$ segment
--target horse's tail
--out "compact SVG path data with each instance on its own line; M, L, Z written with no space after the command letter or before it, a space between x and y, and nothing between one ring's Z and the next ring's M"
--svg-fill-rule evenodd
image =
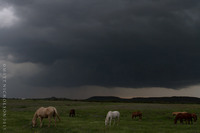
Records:
M60 121L61 121L57 111L55 107L54 110L56 115L59 120Z

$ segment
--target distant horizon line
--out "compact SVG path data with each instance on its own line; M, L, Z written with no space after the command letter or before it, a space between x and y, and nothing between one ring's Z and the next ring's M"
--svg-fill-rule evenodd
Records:
M53 98L60 99L77 100L84 100L94 97L113 97L123 99L127 99L142 98L166 98L179 97L183 97L196 98L200 98L200 97L192 96L148 96L150 97L146 96L140 96L136 97L138 96L132 97L124 97L114 96L110 95L112 96L106 96L103 95L99 96L93 96L86 98L74 98L60 97L53 96L49 97L8 97L5 99L49 99ZM0 99L3 99L1 96Z

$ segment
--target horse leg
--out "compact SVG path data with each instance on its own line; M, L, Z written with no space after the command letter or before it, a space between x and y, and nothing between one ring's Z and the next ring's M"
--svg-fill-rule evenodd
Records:
M120 122L119 116L118 118L117 125L119 125L119 120Z
M189 123L190 125L190 121L192 125L193 124L192 119L193 118L188 118Z
M192 118L190 119L191 123L192 125L193 123Z
M49 122L48 127L50 127L51 121L51 117L49 116L48 118Z
M180 122L182 125L183 123L183 119L181 117Z
M175 119L174 122L175 125L177 123L177 119Z
M112 118L110 118L110 125L111 127Z
M42 122L43 118L41 117L39 117L40 121L40 127L42 127Z

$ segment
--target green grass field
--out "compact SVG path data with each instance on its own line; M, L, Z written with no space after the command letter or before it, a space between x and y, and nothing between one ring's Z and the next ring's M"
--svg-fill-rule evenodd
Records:
M34 100L7 100L7 129L6 133L200 133L200 124L199 120L191 125L182 124L178 123L176 126L174 123L174 117L170 114L175 111L185 111L193 113L197 113L198 116L200 116L200 105L196 104L160 104L138 103L116 103L108 102L104 103L100 102L91 102L69 101L56 101ZM43 127L40 129L39 124L34 128L31 127L31 122L34 112L41 106L47 107L48 106L55 106L57 109L61 119L61 121L57 123L57 128L52 125L49 129L48 124L48 120L46 119L43 120ZM120 112L121 116L119 125L112 126L108 128L105 128L105 116L109 110L117 110ZM143 118L141 121L137 119L131 120L131 113L134 111L141 111L143 114ZM69 114L69 110L73 108L76 110L76 117L72 118L68 116ZM2 121L2 114L1 119Z

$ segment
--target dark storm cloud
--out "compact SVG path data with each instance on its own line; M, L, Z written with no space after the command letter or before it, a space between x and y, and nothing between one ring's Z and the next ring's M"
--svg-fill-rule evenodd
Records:
M70 0L66 1L62 0L36 0L16 1L8 0L2 5L14 7L15 15L21 20L12 27L0 31L0 45L8 48L4 52L4 56L11 54L16 58L12 61L16 63L29 62L46 65L46 69L38 75L26 80L28 84L40 86L61 86L70 87L86 85L94 85L110 87L157 87L180 88L191 85L198 84L200 80L200 52L200 41L199 37L200 33L200 7L200 2L196 0L187 1L185 0L169 0L163 1L151 0L134 0L100 1L88 0L84 1L78 0Z

